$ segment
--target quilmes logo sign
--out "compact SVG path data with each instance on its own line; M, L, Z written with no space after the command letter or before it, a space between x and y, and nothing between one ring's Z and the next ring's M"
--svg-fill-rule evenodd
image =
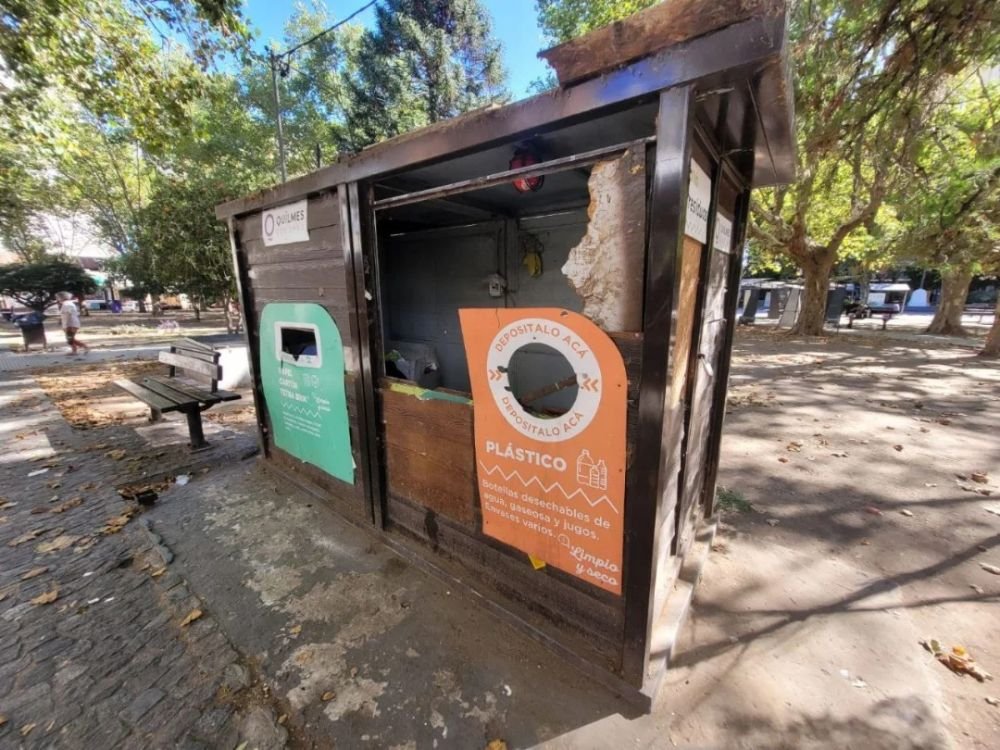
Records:
M264 246L270 246L309 241L308 222L308 200L303 200L264 211L262 217L262 230Z

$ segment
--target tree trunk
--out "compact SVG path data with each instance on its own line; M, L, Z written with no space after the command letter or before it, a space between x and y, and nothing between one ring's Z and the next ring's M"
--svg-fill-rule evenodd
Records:
M860 301L867 304L870 292L871 280L872 273L867 270L863 270L859 276L859 283Z
M201 306L199 301L195 301L192 305L192 309L193 309L196 323L201 321Z
M996 307L993 324L987 336L984 347L980 354L989 357L1000 357L1000 290L998 290L998 294Z
M823 335L830 274L833 266L833 258L815 257L808 262L802 264L804 286L798 319L789 333L796 335L816 336Z
M962 327L962 315L973 274L970 269L957 269L942 272L942 292L932 321L925 333L960 336L967 336L968 332Z

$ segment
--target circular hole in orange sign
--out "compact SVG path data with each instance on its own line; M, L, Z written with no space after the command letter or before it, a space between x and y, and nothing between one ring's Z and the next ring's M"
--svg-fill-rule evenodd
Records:
M545 344L531 343L520 347L512 354L507 367L508 389L522 407L532 415L540 418L561 416L570 411L576 401L579 390L576 373L569 361L561 352Z

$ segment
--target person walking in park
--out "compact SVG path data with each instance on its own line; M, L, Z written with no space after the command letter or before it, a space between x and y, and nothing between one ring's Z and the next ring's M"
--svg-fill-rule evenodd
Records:
M71 350L66 356L73 356L77 354L78 349L82 349L85 356L89 351L89 346L82 342L77 340L76 336L81 324L79 310L71 293L63 292L56 296L60 301L59 313L62 327Z

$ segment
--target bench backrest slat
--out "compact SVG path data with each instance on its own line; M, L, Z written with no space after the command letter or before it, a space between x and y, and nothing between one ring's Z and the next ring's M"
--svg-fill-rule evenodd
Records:
M182 356L189 357L196 360L213 364L218 362L219 357L219 353L214 351L194 350L190 350L177 345L172 345L170 351L175 354Z
M216 390L217 382L221 379L222 369L218 362L218 354L212 359L215 361L206 361L200 358L195 358L180 352L161 352L158 357L159 361L171 367L171 377L175 369L179 369L205 377L212 381L212 390Z

